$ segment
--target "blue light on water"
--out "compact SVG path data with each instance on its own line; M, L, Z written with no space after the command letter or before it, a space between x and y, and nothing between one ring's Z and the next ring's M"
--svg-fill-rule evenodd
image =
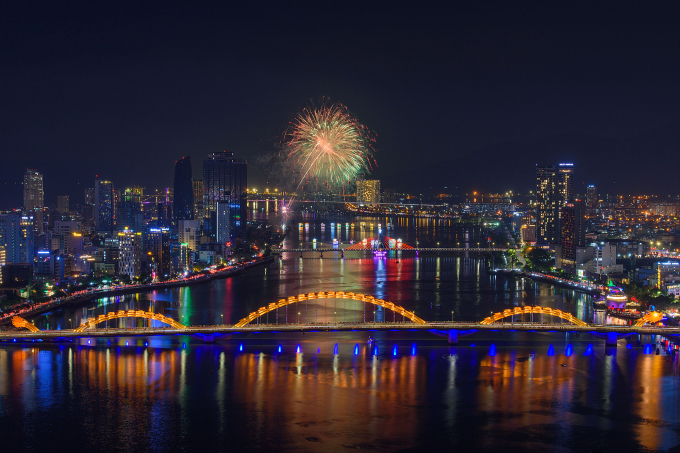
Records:
M148 346L148 342L145 342L145 346Z
M568 344L566 349L565 354L567 357L571 356L573 353L573 348L572 344Z
M356 344L354 350L354 354L357 355L359 354L359 346L360 345Z
M109 341L111 340L107 341L107 345L110 346L111 342Z
M182 347L184 348L182 349L186 349L186 343L183 343Z
M553 356L555 355L554 348L552 344L550 344L548 350L547 355L549 356Z
M338 344L336 343L334 347L334 354L337 355L338 353Z
M477 346L475 344L471 344L470 347L474 347L473 348Z
M296 353L297 353L299 354L301 350L300 345L298 344L296 349Z
M411 353L414 357L415 356L417 352L417 347L415 343L412 344Z
M88 340L88 344L91 344L91 340Z
M317 351L317 353L320 353L320 346Z
M491 344L490 348L489 349L489 356L491 356L492 357L496 355L496 348L495 344Z
M626 345L627 349L632 349L632 345L629 343Z
M242 342L239 346L239 351L243 351L243 345Z
M126 346L129 346L129 341L126 341Z
M593 345L589 343L586 349L586 350L583 355L586 356L590 356L593 352Z
M398 350L398 348L396 344L393 347L393 356L397 356Z
M278 348L278 352L281 353L282 351L282 345L279 345Z
M376 345L374 348L373 355L378 355L378 348Z
M18 339L13 339L13 342L16 342L17 340Z

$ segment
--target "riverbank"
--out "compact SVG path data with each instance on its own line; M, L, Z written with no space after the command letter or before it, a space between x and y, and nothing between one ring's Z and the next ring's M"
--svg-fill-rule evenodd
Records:
M599 294L604 290L604 286L586 285L579 282L564 279L544 274L514 270L496 269L490 271L490 273L510 276L528 278L537 281L545 282L553 284L557 286L573 289L575 290L592 294Z
M9 312L0 317L0 325L10 324L12 317L17 315L28 318L66 306L77 306L99 298L141 293L162 289L190 286L201 284L214 280L230 277L253 267L273 262L275 258L271 256L256 259L246 263L228 267L222 270L212 271L208 274L202 274L184 279L141 285L133 285L103 290L94 290L72 296L45 302L36 303L27 308Z

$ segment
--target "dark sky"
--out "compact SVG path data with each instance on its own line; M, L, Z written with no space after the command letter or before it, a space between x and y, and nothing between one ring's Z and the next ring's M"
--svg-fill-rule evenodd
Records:
M116 186L139 184L154 189L172 184L174 160L190 154L196 176L200 176L200 161L209 152L227 150L249 161L250 186L263 185L267 179L256 166L258 156L271 150L293 115L311 99L326 97L344 104L377 135L377 177L390 177L414 165L435 163L504 141L532 142L560 133L579 133L610 137L624 137L678 121L680 66L680 10L674 2L601 2L597 5L547 2L448 2L416 2L409 4L366 2L356 7L342 2L317 2L303 7L289 1L270 5L257 2L133 2L26 2L0 2L0 182L0 208L20 205L20 177L25 166L36 167L45 174L46 203L54 203L58 194L71 194L75 203L82 202L82 188L92 186L95 174L113 180Z

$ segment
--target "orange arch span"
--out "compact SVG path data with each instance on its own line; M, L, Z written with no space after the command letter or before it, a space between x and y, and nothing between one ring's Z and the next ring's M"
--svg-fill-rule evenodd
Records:
M39 329L25 319L19 316L14 316L12 319L12 323L14 327L21 328L25 328L32 332L39 332Z
M514 315L529 314L533 313L536 314L545 314L561 318L579 326L586 326L588 324L568 313L566 313L558 309L554 309L547 307L538 307L526 306L524 307L516 307L513 309L507 309L502 312L495 313L491 316L484 319L480 324L491 324L497 321Z
M278 308L298 302L303 301L317 299L351 299L384 307L404 316L417 324L427 324L427 322L416 316L413 312L405 310L404 308L393 303L362 294L339 292L323 292L303 294L282 299L275 303L272 303L256 311L251 313L233 326L238 327L242 327L259 317Z
M651 312L646 314L642 317L638 319L634 325L635 326L644 326L645 323L653 323L658 322L663 318L663 314L655 311L656 312Z
M160 321L177 329L185 329L187 327L170 318L160 314L138 310L130 310L124 311L112 312L90 319L82 324L77 328L76 327L75 332L81 332L103 322L114 319L130 317L143 318Z

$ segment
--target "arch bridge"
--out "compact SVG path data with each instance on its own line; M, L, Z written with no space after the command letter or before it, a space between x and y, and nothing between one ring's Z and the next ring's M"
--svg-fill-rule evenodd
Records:
M492 324L500 320L517 315L530 314L535 314L548 315L560 318L570 322L578 326L587 326L588 324L570 314L557 309L553 309L548 307L532 306L526 306L524 307L516 307L513 309L507 309L502 312L495 313L481 321L480 324L485 325Z
M369 304L380 306L402 315L417 324L425 325L428 323L413 313L394 303L363 294L348 292L336 292L330 291L328 292L323 292L303 294L282 299L259 309L237 322L233 327L243 327L259 317L277 309L285 306L300 302L317 299L347 299L354 300Z
M160 321L176 329L184 329L188 328L173 319L160 314L148 311L136 310L120 310L122 311L111 312L106 314L100 315L95 318L89 319L73 331L78 332L82 332L104 322L115 319L124 318L141 318Z

